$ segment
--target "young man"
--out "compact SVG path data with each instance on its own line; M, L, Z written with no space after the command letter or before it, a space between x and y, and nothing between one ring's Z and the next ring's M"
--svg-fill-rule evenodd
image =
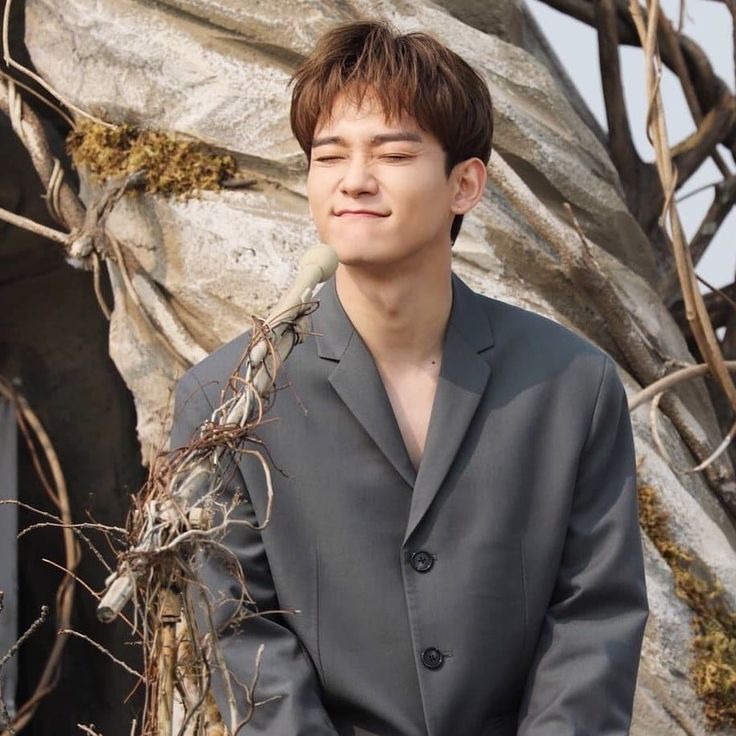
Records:
M491 100L485 83L461 58L425 34L399 35L382 22L359 22L340 26L327 33L295 75L291 117L293 130L308 159L308 203L322 240L335 248L341 265L320 292L310 337L294 349L285 367L291 389L281 390L260 435L280 473L274 473L275 504L271 522L261 534L240 525L231 527L225 542L241 562L254 609L297 613L268 613L225 628L220 643L235 683L251 683L257 647L265 647L254 697L262 702L244 731L282 736L369 734L380 736L624 736L628 731L647 605L637 513L633 440L625 396L612 359L593 345L548 319L473 292L451 272L451 247L463 217L483 196L492 135ZM247 332L186 373L178 386L172 446L182 445L219 402L219 394L247 345ZM227 492L245 488L240 518L262 521L266 496L259 463L245 455ZM206 582L215 599L237 597L240 590L223 563L211 558L203 569ZM223 714L229 720L221 679L214 671L215 692ZM227 604L217 609L222 622L234 613Z

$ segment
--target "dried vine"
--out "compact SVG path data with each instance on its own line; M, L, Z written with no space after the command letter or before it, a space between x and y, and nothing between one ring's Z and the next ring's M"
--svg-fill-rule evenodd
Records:
M69 494L58 457L42 424L26 400L9 381L0 376L0 394L14 406L18 425L28 447L33 464L47 496L58 510L63 535L65 556L65 571L56 593L56 622L59 629L67 629L71 622L75 581L74 572L80 560L80 554L78 544L71 529L72 524ZM0 736L10 736L12 732L18 732L29 723L44 696L53 689L67 638L67 634L60 634L56 638L47 658L44 668L31 696L20 707L11 722L2 725Z

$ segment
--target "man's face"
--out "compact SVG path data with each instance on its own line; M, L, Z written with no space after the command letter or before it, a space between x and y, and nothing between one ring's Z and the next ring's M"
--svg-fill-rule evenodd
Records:
M437 139L431 134L421 129L413 119L405 117L389 124L376 101L366 94L359 109L342 95L336 101L331 119L317 124L315 131L307 183L307 191L310 209L322 241L333 246L341 264L358 267L382 267L437 255L437 248L449 253L450 243L449 233L454 214L451 210L453 180L445 175L445 153Z

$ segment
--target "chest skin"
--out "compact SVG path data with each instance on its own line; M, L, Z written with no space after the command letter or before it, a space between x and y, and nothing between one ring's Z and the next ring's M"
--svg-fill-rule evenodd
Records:
M376 366L388 397L407 452L415 470L418 470L424 451L433 403L437 387L440 365L440 360L433 360L422 366L395 367L376 362Z

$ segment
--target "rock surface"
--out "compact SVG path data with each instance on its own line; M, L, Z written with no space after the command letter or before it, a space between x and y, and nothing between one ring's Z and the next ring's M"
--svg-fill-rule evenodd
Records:
M495 155L502 155L551 212L564 219L563 202L571 202L598 260L655 345L677 360L692 361L680 332L652 287L657 278L650 246L622 200L617 175L589 115L518 0L494 4L468 0L373 2L369 0L262 3L237 0L162 0L154 5L130 0L26 0L27 43L35 66L49 83L77 105L109 120L171 131L205 141L236 156L241 175L256 179L251 189L204 193L186 202L152 196L123 197L112 213L107 225L162 293L200 350L208 352L248 327L250 314L264 315L293 275L298 255L317 240L305 206L303 157L288 128L289 74L320 34L334 22L369 15L384 15L402 30L430 30L479 69L489 84L496 110ZM546 244L492 185L481 203L467 218L455 247L455 269L477 290L542 313L584 334L617 357L612 336L585 297L560 276L559 265ZM691 638L690 611L674 594L671 571L653 544L645 540L651 612L637 692L633 736L706 733L702 710L687 674ZM696 553L720 578L733 605L736 601L736 572L732 563L736 534L701 476L673 472L652 444L646 407L633 413L642 482L655 488L671 512L673 540ZM135 398L144 457L165 438L170 389L187 362L174 359L133 305L117 268L110 267L116 302L110 332L110 353ZM693 418L715 447L718 429L703 384L694 384L681 393ZM661 432L670 455L682 466L693 463L677 434L663 420ZM82 171L83 198L90 203L98 194L97 185ZM639 388L630 376L623 375L630 394Z

